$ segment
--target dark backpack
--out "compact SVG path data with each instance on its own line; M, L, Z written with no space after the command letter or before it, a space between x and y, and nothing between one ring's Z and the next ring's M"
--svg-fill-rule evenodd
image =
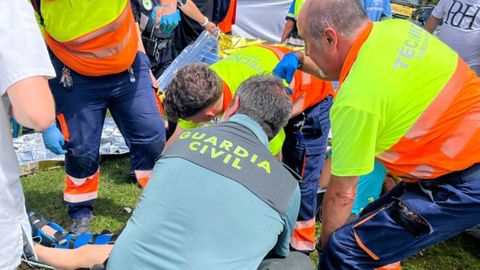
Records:
M226 16L228 12L230 4L230 0L214 0L213 13L212 18L212 22L216 24L217 24L223 20Z

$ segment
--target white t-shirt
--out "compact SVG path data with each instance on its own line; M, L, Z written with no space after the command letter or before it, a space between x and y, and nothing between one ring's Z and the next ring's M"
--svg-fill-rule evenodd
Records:
M4 95L10 86L23 79L34 76L40 76L55 77L55 72L52 66L43 40L35 18L33 9L27 0L0 0L0 96ZM15 269L20 263L23 245L22 228L28 237L32 234L26 213L24 197L19 177L19 168L16 156L13 148L10 127L4 103L0 101L0 269Z
M439 38L459 54L465 61L470 66L480 65L480 0L441 0L439 2L432 12L433 16L440 19L443 18L443 23L439 34Z

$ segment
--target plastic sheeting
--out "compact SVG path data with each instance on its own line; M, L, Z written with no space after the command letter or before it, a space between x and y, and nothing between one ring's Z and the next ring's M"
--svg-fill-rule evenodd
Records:
M218 61L218 36L213 37L205 30L194 43L185 48L158 80L160 89L165 89L177 71L186 65L192 63L202 63L211 64ZM17 158L22 167L23 175L34 171L28 165L35 167L34 163L49 161L64 161L64 155L55 155L44 147L43 141L41 133L35 133L22 136L13 140L14 147L17 154ZM102 135L100 150L100 155L115 155L128 153L129 151L121 134L114 122L112 118L107 118L104 125Z
M237 5L236 20L232 30L233 34L235 34L249 38L257 38L266 40L270 42L280 42L282 32L288 10L293 0L271 0L267 1L249 0L238 0Z
M64 161L64 155L56 155L44 147L44 145L41 133L35 133L26 135L13 139L13 143L20 165L24 165L41 161ZM100 155L115 155L128 153L129 151L121 134L114 122L112 118L106 118L102 134L100 150Z
M197 39L195 42L185 48L175 59L172 63L163 73L159 78L158 81L160 91L164 92L166 88L178 70L191 63L203 63L210 64L215 63L218 59L218 36L212 37L207 31L203 31L201 35Z

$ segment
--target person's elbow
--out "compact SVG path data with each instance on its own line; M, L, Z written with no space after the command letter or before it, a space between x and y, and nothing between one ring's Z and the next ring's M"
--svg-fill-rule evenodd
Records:
M55 113L54 109L50 109L52 110L45 110L44 112L37 114L31 115L30 119L30 123L31 127L32 128L39 131L43 131L45 130L54 123L55 123Z
M20 81L11 86L7 91L9 96L13 111L13 115L17 122L22 125L36 130L43 131L55 122L55 104L46 79L42 77L32 77Z
M356 196L356 191L354 190L348 190L344 191L336 191L331 195L333 195L332 198L335 204L343 207L351 205L354 203Z

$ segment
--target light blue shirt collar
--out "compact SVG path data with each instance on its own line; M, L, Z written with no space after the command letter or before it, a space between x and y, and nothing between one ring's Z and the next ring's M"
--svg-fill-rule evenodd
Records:
M238 123L243 125L251 130L256 136L264 145L268 146L268 138L262 127L254 120L248 116L244 114L236 114L229 118L230 121Z

